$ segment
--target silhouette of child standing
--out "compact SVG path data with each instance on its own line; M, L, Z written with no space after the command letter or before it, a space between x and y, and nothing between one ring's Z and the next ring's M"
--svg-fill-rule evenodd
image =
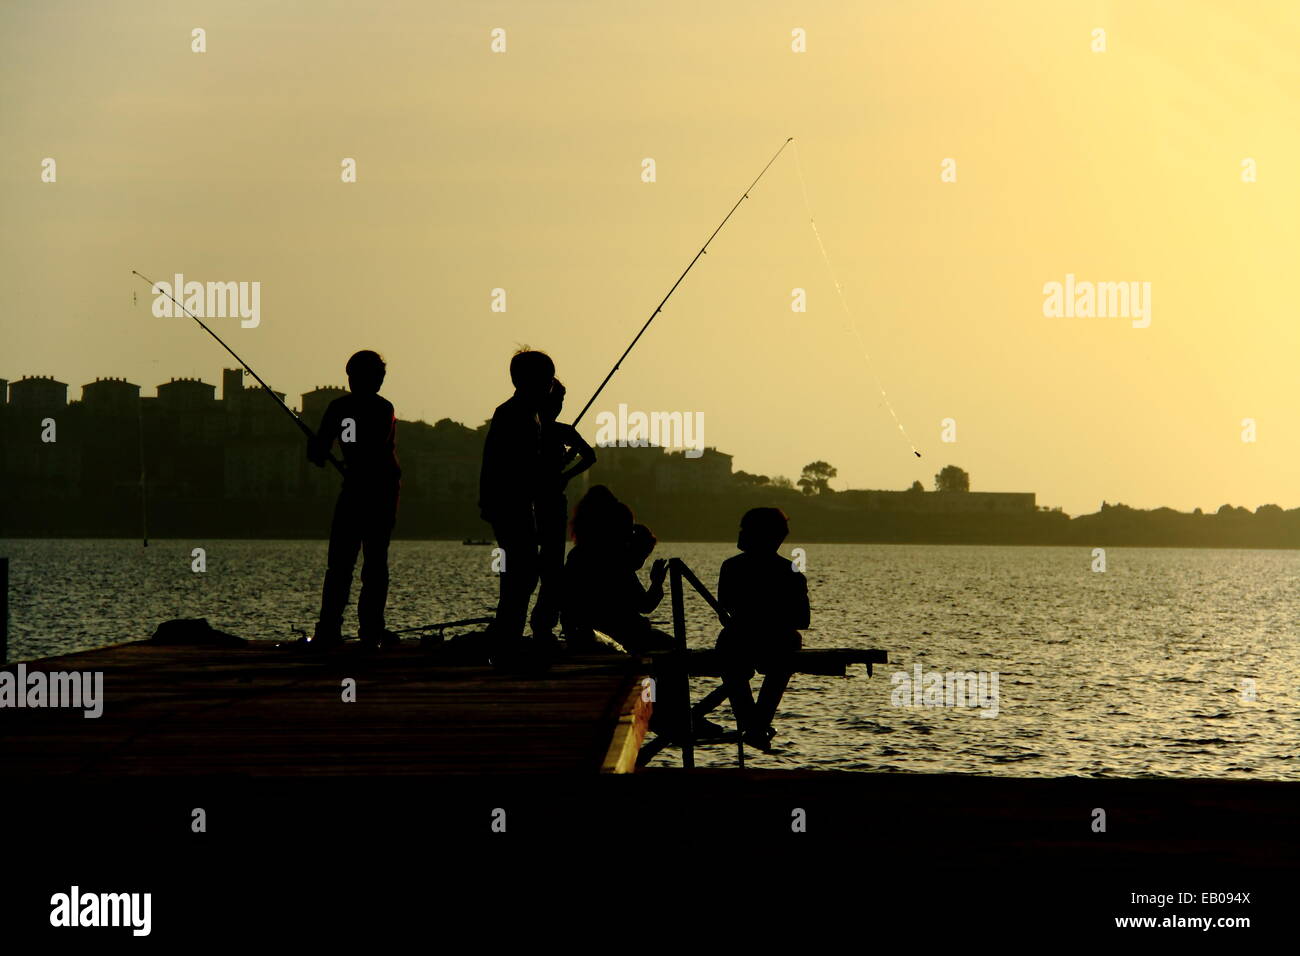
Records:
M505 557L495 621L489 630L495 642L509 644L521 640L529 603L539 577L539 536L534 504L544 490L553 492L553 479L547 483L541 414L550 399L555 376L555 364L546 353L524 348L513 355L509 368L515 394L495 409L484 444L480 478L480 514L492 526L495 538Z
M395 451L395 414L393 405L378 394L387 370L380 354L366 349L355 353L345 365L351 393L333 400L324 412L315 440L308 443L308 458L321 468L337 440L345 463L343 486L336 503L330 534L328 565L323 585L320 615L311 644L330 647L342 642L341 626L359 551L364 555L358 604L359 637L364 643L385 647L400 640L385 627L385 608L389 583L388 550L396 516L401 474Z

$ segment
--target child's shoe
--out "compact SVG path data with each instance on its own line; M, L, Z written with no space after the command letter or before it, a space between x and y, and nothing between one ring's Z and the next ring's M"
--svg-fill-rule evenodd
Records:
M359 635L359 639L363 646L370 650L389 649L399 646L401 642L401 638L397 634L385 628L363 630Z

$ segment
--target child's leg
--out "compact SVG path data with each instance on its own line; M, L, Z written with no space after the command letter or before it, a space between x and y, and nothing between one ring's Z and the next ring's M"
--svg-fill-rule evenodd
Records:
M343 613L348 601L352 576L361 543L359 519L354 498L346 489L338 497L331 527L327 567L322 592L321 608L316 637L337 637L341 632Z
M550 634L558 624L560 612L562 580L565 551L565 536L568 514L567 498L562 494L555 499L539 505L537 511L539 543L539 573L540 587L537 601L533 609L529 627L535 636Z
M732 707L738 729L748 731L754 724L754 715L755 705L750 683L753 671L747 668L731 670L723 675L723 684Z
M746 652L746 636L729 627L722 630L715 645L723 660L722 669L722 689L730 701L738 729L749 730L753 720L754 701L750 685L754 671L748 660Z
M522 636L530 598L538 580L538 540L532 510L526 511L496 522L493 526L498 545L504 551L505 569L500 575L500 595L493 629L499 639L512 640Z
M771 727L774 716L792 675L787 671L774 671L768 672L765 676L760 689L758 700L753 712L753 718L756 729Z
M374 510L361 542L364 556L361 574L361 589L358 604L359 635L381 634L385 629L385 609L389 586L388 552L395 515L395 497L391 502L385 497L374 500Z
M754 714L757 729L769 728L793 673L792 666L793 655L801 648L802 640L798 632L772 634L764 638L760 666L765 676L761 686L758 701Z

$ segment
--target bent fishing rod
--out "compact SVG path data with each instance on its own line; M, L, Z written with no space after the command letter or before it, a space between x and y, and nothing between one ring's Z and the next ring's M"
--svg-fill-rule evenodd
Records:
M258 383L275 401L303 432L311 442L316 440L315 432L270 388L264 380L207 325L173 296L169 293L162 293L221 345ZM340 474L344 474L343 466L334 456L332 451L326 451L326 458ZM150 284L152 292L158 293L157 283L135 270L131 270L133 274Z
M698 261L706 252L709 245L745 199L749 198L749 193L755 186L789 143L795 138L790 136L775 153L716 228L664 297L591 397L574 419L571 425L576 426L601 393L662 309L668 300Z

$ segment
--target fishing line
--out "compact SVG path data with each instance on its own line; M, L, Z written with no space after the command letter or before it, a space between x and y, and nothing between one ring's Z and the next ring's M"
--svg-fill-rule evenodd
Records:
M881 396L902 437L908 444L916 457L922 457L916 446L911 440L896 411L876 370L875 364L858 329L855 317L847 302L846 295L833 267L814 217L803 171L797 142L794 148L795 163L809 221L819 249L837 293L847 319L847 327L854 337Z
M728 212L669 290L591 397L579 412L571 424L576 426L609 382L675 291L702 256L706 254L709 245L718 234L768 170L788 145L793 141L793 137L788 137L782 144Z

